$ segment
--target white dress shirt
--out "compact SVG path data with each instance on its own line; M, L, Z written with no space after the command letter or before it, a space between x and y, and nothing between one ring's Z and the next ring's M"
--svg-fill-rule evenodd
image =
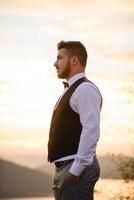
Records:
M69 156L64 157L54 161L54 162L58 161L62 161L71 159L75 159L70 169L71 173L77 176L79 176L86 167L87 166L92 164L95 150L96 148L97 142L99 138L100 134L100 107L102 99L101 100L101 95L99 91L92 83L88 82L83 82L76 88L72 95L70 99L70 105L73 110L78 113L80 117L80 121L82 126L82 130L79 144L77 154ZM80 78L85 77L85 73L79 73L68 80L69 87ZM65 89L63 94L68 90L68 89L69 88Z

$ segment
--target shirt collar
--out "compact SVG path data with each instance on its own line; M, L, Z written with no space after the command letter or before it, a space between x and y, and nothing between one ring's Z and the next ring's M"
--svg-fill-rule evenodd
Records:
M75 82L81 78L86 77L85 73L84 72L80 72L82 73L79 73L72 77L67 81L70 87L74 82Z

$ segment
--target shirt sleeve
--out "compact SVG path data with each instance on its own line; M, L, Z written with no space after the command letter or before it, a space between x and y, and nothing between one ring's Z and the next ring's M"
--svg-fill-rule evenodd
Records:
M99 138L100 134L100 111L101 97L99 93L95 87L92 84L88 83L84 83L80 85L72 96L70 100L70 105L74 111L78 113L80 116L80 121L82 126L82 130L80 138L80 140L77 153L74 161L70 169L71 173L77 176L79 176L86 167L87 166L92 164L93 160L94 153L96 148L97 142Z

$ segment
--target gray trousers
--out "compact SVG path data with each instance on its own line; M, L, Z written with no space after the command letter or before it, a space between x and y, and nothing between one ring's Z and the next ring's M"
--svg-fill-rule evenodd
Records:
M53 177L52 183L52 187L55 199L56 200L93 200L94 198L94 187L96 182L99 178L100 173L100 169L98 161L96 157L94 157L94 160L92 165L91 166L87 166L80 176L80 178L78 182L77 183L73 183L69 180L68 175L72 162L68 164L61 168L55 168L55 173Z

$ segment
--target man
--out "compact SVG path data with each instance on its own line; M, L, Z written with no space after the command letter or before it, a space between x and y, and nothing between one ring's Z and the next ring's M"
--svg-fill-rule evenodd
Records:
M100 171L99 165L96 156L95 151L99 135L100 113L102 102L102 98L99 89L90 81L85 77L85 70L87 59L87 53L86 49L82 43L78 41L62 41L57 45L58 49L57 59L54 65L57 71L58 78L67 80L66 87L63 94L58 101L55 106L52 118L50 129L48 145L48 162L54 162L55 168L55 174L53 178L53 184L52 186L54 194L55 200L93 200L93 196L94 188L95 184L99 177Z

